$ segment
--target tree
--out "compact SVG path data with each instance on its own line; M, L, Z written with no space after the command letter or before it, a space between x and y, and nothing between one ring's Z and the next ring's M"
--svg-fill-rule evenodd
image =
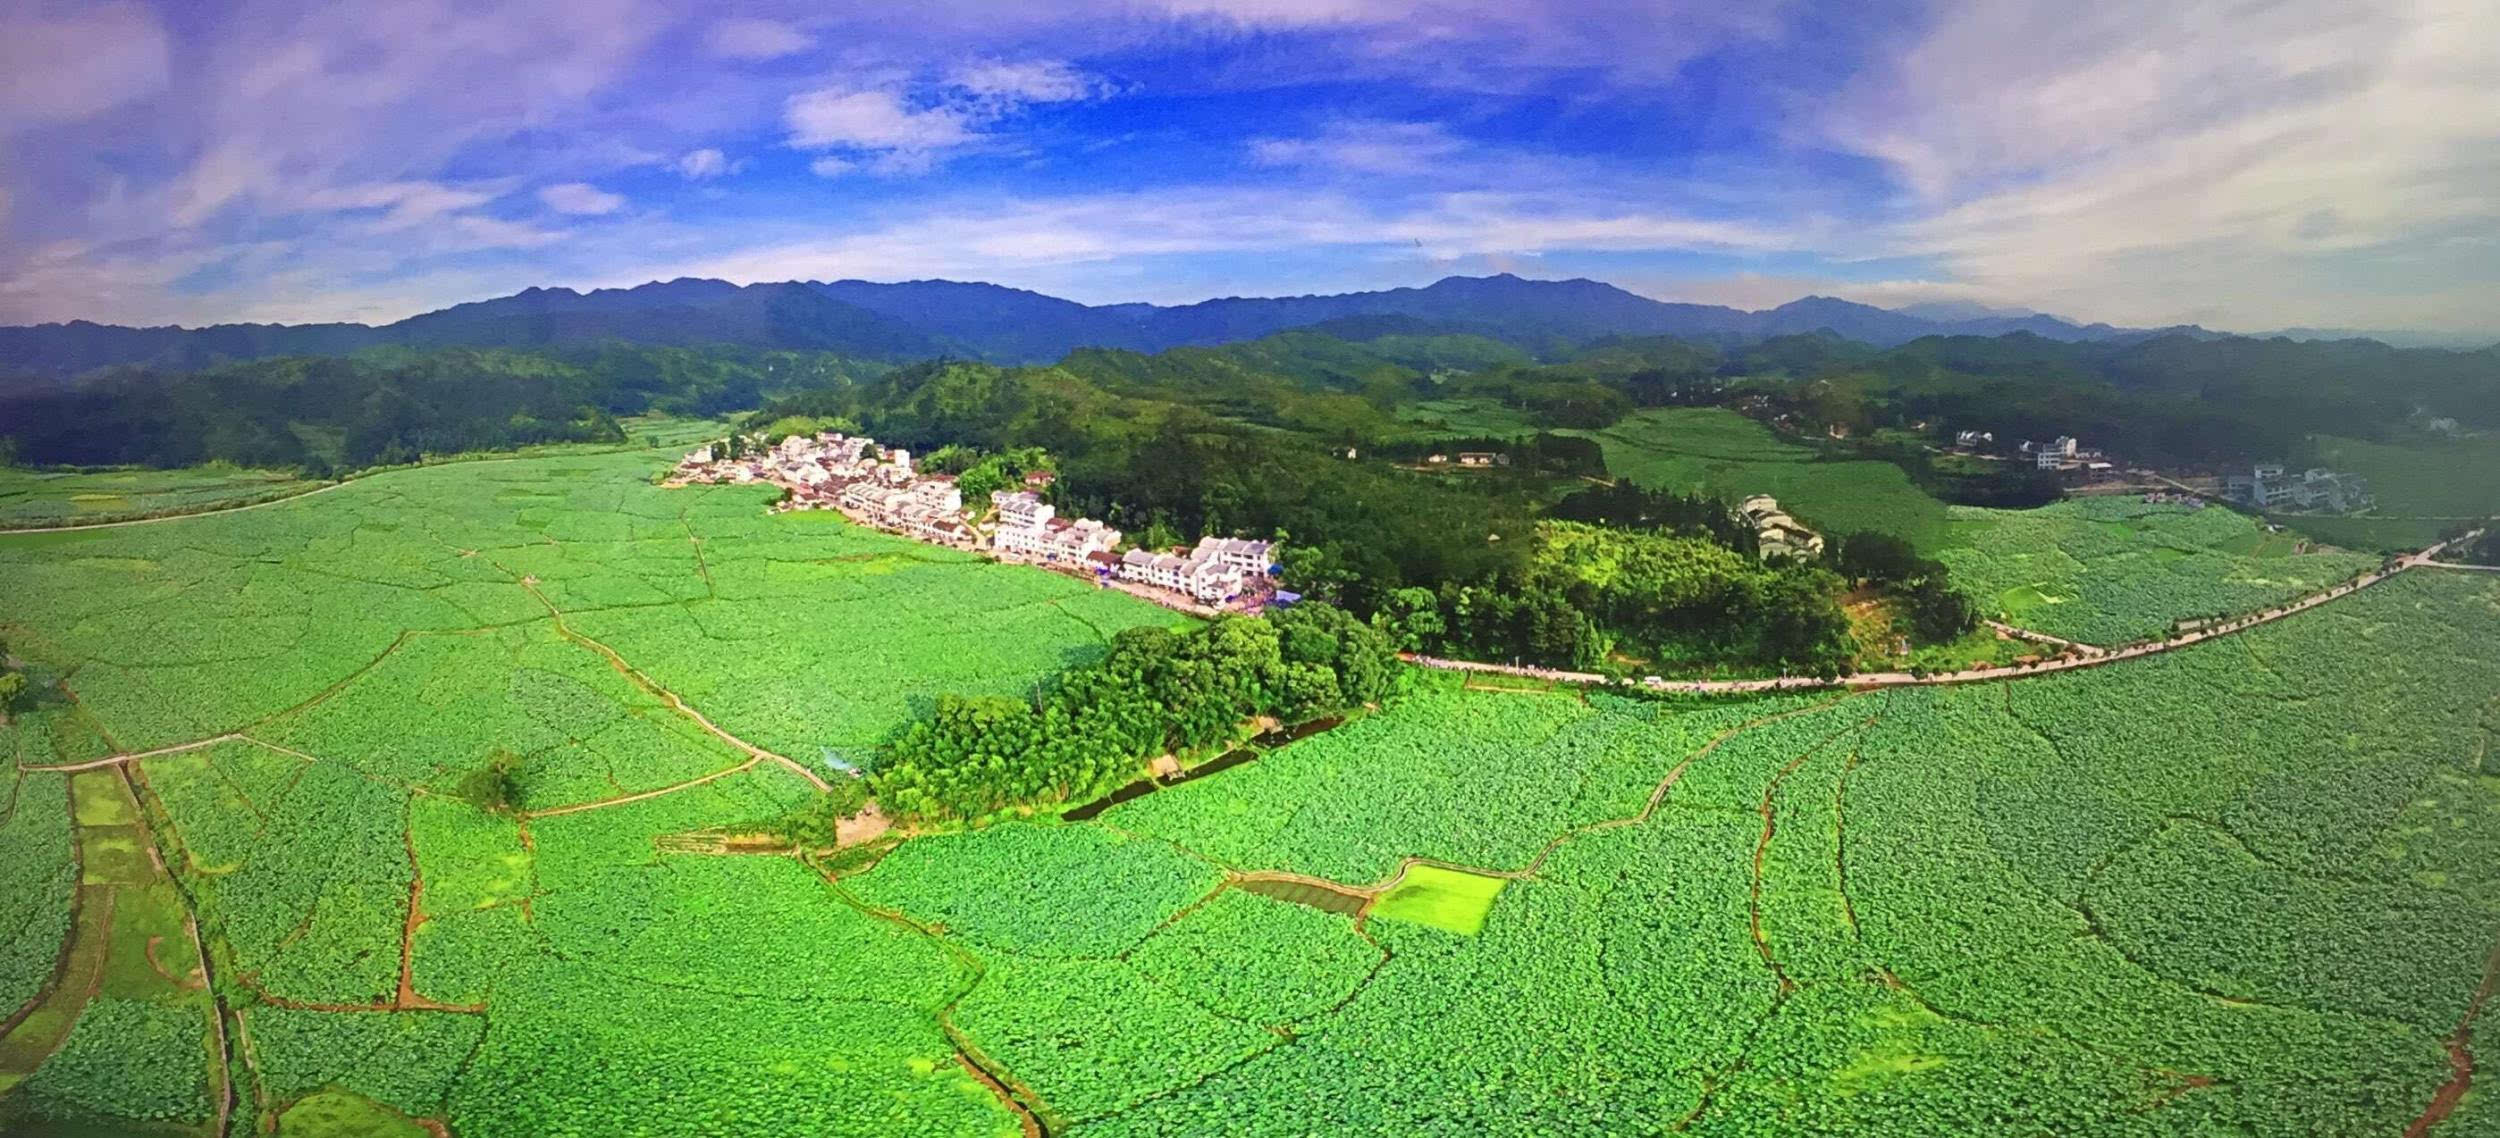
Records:
M5 642L0 642L0 722L5 722L11 713L25 697L27 689L27 680L23 671L9 654Z
M1913 631L1924 641L1934 643L1954 640L1976 627L1980 619L1977 606L1966 594L1944 582L1941 577L1933 576L1918 580L1907 597Z
M519 771L524 760L519 754L503 748L495 748L485 765L469 772L461 778L456 791L457 796L482 810L493 812L511 812L522 798L523 786Z
M1942 566L1920 557L1910 543L1894 535L1878 531L1860 531L1836 536L1831 560L1834 567L1846 578L1881 583L1893 583L1942 572Z

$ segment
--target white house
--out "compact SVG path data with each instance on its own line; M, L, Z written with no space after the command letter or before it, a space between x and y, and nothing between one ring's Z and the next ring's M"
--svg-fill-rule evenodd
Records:
M1028 491L1002 491L992 491L991 500L998 513L1002 527L1027 528L1038 527L1053 519L1055 508L1043 502L1038 495Z
M1202 538L1191 554L1192 559L1211 560L1244 573L1265 573L1273 564L1274 543L1245 539L1222 539L1210 536Z

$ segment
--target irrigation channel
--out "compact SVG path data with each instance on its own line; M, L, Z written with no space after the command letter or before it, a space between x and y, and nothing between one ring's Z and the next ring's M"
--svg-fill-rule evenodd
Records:
M1332 716L1265 732L1209 761L1162 777L1150 775L1121 787L1105 797L1067 811L1063 816L1067 821L1080 822L1092 819L1114 806L1143 796L1156 790L1225 771L1257 759L1270 750L1335 728L1345 721L1343 716Z

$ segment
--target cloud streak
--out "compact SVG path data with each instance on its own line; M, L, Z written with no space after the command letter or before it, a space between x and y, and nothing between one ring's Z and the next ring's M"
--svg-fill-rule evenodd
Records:
M726 1L294 0L19 0L0 55L0 321L386 317L533 284L632 283L657 276L990 278L1102 300L1416 283L1444 271L1508 267L1609 277L1662 294L1765 301L1789 286L1884 302L1944 298L2030 306L2086 319L2257 328L2310 324L2491 328L2500 317L2500 114L2481 113L2500 86L2500 10L2481 0L2256 0L2219 7L2122 0L2080 9L2039 0L1940 0L1876 7L1807 0L1732 6L1689 0L1074 0L1047 6L927 0L905 7Z

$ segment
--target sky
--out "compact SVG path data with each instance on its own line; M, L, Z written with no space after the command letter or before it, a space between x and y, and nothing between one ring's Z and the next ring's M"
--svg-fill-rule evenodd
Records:
M1817 293L1888 306L1947 301L2129 324L2500 331L2500 5L2487 0L2056 0L1425 0L915 0L911 3L411 0L0 0L0 323L380 322L531 286L614 287L666 279L983 279L1093 303L1339 292L1498 272L1603 279L1647 296L1757 308Z

